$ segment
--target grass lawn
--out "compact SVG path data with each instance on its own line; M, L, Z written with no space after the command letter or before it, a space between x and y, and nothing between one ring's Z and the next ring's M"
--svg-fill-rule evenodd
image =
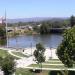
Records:
M58 62L62 62L58 59L49 59L48 62L54 61Z
M49 73L49 71L43 71L40 73L35 73L28 70L30 69L26 69L20 68L16 70L16 75L21 75L19 74L24 75L48 75Z
M1 50L0 48L0 57L7 57L5 56L11 55L5 50ZM13 57L16 59L20 59L19 58L12 56Z
M49 61L43 63L46 64L64 64L61 62L52 62L54 61L48 62Z
M42 68L60 68L61 69L66 67L63 65L42 65ZM33 64L28 67L39 67L41 66L37 64Z
M44 64L64 64L58 59L51 59L49 60L44 62Z
M36 73L29 71L29 69L18 68L16 71L16 74L15 75L63 75L62 72L64 71L59 72L61 71L53 71L55 70L51 71L47 71L43 70L42 72L38 73ZM69 75L75 75L75 71L69 71ZM58 73L59 73L60 74L58 74Z
M0 57L7 57L5 56L9 55L7 51L5 50L1 50L0 48Z
M22 54L24 53L18 52L11 52L14 54L21 57L29 57L29 56Z
M26 69L25 69L20 68L16 70L16 75L34 75Z

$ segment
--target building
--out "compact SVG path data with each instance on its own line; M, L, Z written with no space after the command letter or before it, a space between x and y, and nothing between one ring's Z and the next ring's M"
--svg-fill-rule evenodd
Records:
M5 20L3 17L0 17L0 24L2 24L6 21Z
M0 17L0 24L4 23L3 22L3 17Z
M0 75L4 75L4 73L0 68Z

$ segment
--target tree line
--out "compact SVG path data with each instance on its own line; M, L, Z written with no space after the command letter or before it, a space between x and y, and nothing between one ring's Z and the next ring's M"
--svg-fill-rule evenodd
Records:
M42 23L39 29L40 34L49 34L50 33L50 29L53 28L66 28L75 26L75 17L73 15L69 18L71 19L62 20L64 21L60 21L48 22L50 21L44 22Z
M22 26L31 25L33 27L34 31L35 31L41 34L49 34L50 32L50 28L64 28L71 27L75 25L75 17L73 15L69 18L58 18L47 20L45 20L37 22L24 22L12 23L8 23L8 26L19 26L17 27ZM37 25L42 25L40 27Z

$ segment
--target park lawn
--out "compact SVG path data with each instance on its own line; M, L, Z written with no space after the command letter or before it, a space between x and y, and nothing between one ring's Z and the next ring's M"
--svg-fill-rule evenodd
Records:
M0 57L6 57L8 55L10 54L5 50L1 50L0 48Z
M42 69L43 68L58 68L61 69L66 67L63 65L42 65ZM41 65L35 64L33 64L27 67L34 67L37 68L35 67L39 68Z
M62 69L61 71L57 71L53 70L54 71L47 70L43 70L43 71L39 73L31 72L30 69L27 69L19 68L17 69L16 70L15 75L57 75L61 74L59 75L62 75L62 71L63 73ZM69 71L69 75L75 75L75 71ZM58 74L58 73L59 73L59 74Z
M50 71L43 70L42 72L38 73L31 72L29 69L18 68L17 70L16 68L16 72L15 75L58 75L62 75L62 69L61 71L57 71L53 70L51 71L49 70ZM75 75L75 71L69 71L69 75ZM59 73L60 74L58 74L58 73Z
M64 64L58 59L49 59L49 60L44 62L44 64Z
M12 51L12 53L18 56L23 57L30 57L20 52L16 52Z
M15 59L20 59L16 57L11 55L5 50L0 49L0 57L4 58L5 57L9 55L13 57Z
M27 69L20 68L16 69L16 74L14 75L48 75L49 73L49 71L43 71L39 73L36 73L32 72L28 69Z
M33 73L32 73L27 69L19 68L17 69L16 70L15 75L33 75Z
M46 64L64 64L61 62L57 62L53 61L49 62L47 61L43 63Z
M62 62L58 59L49 59L48 62L54 61L57 62Z

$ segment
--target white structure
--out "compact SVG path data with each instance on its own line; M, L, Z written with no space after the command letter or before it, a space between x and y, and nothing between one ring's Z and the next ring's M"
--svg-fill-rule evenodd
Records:
M3 17L0 17L0 24L4 23L3 22Z
M38 24L40 25L36 25L39 27L43 24Z
M0 75L4 75L4 73L0 68Z

